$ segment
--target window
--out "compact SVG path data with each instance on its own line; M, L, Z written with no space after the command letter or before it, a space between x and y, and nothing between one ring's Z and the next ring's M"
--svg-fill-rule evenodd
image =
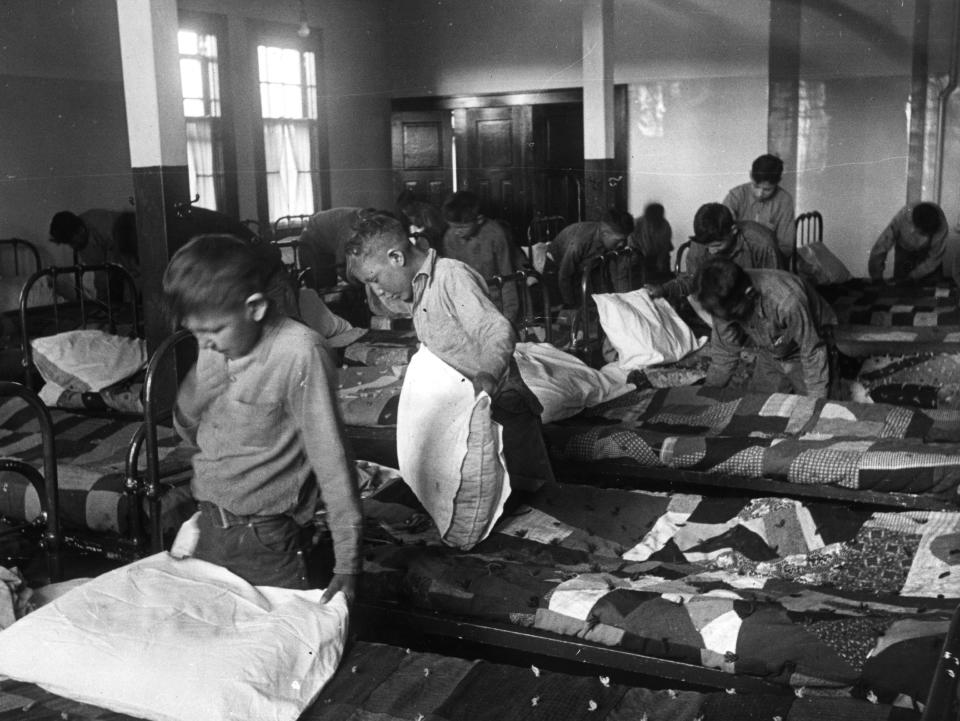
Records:
M225 207L225 179L218 53L217 35L181 29L178 34L182 94L187 136L188 171L191 197L199 196L198 204L206 208L223 211Z
M314 52L279 46L257 45L262 124L263 128L267 205L269 218L274 220L285 215L308 214L315 211L320 193L318 176L319 138L316 56Z

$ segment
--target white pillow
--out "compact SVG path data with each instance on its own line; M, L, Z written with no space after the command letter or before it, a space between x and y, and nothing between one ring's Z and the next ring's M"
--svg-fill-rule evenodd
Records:
M448 545L468 550L486 537L502 513L510 488L502 447L502 429L490 416L490 397L484 392L475 397L472 383L422 345L409 363L400 395L397 420L397 452L401 474L438 527L442 540Z
M130 715L158 721L250 719L277 721L293 721L313 702L336 669L342 655L348 611L343 594L337 594L328 604L320 604L322 592L251 586L222 567L194 559L176 560L164 552L108 573L70 591L0 632L0 674L37 684L54 693Z
M646 290L642 289L624 293L600 294L592 296L597 306L601 325L608 339L618 354L618 365L627 370L640 369L653 364L679 360L703 345L665 299L652 300Z
M570 417L589 407L619 396L633 389L633 385L591 368L578 358L547 343L517 343L514 355L522 378L543 406L542 421L548 423Z
M84 392L89 391L98 391L128 378L141 369L147 362L146 340L111 335L100 330L84 329L38 338L31 341L34 364L43 379L69 390Z

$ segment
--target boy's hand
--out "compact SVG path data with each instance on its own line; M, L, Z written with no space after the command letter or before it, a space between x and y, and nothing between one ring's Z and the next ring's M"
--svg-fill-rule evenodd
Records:
M179 404L182 413L195 421L199 418L203 411L214 399L225 391L229 383L226 357L220 353L209 349L201 349L198 354L197 363L184 380L181 389Z
M359 574L334 574L321 599L321 603L326 603L332 599L335 594L339 591L343 592L346 598L349 607L352 605L356 597Z
M475 393L477 396L481 391L485 391L492 399L494 395L497 387L496 379L491 374L484 372L480 372L475 375L472 381Z
M647 291L651 299L655 300L656 299L664 297L663 287L661 285L647 284L649 285L644 285L643 289Z

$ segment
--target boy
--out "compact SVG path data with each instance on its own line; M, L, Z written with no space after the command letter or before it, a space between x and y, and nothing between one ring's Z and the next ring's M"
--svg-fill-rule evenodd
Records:
M443 254L448 258L459 260L474 269L485 279L500 275L509 275L516 271L514 253L507 235L498 222L486 218L479 212L480 198L472 191L457 191L446 200L442 208L443 219L448 224L443 236ZM493 299L499 302L503 315L514 324L519 320L519 299L515 283L507 283L500 289L499 296Z
M673 249L671 224L666 220L663 204L652 202L645 206L643 214L636 224L627 242L628 246L637 250L642 254L643 262L644 279L661 280L670 278L670 257Z
M198 360L180 385L174 419L179 434L200 448L193 460L192 492L199 505L199 540L193 556L224 566L252 584L307 589L304 556L309 538L309 527L319 499L325 504L335 553L334 574L323 597L326 602L339 590L352 602L361 568L360 543L362 522L355 471L346 445L333 386L335 372L320 337L306 326L278 313L267 298L263 266L251 246L228 234L196 237L173 256L163 278L164 296L174 320L192 332L199 344Z
M50 241L57 245L65 245L71 248L79 262L85 265L99 265L107 263L117 263L129 271L139 290L140 276L135 214L131 211L114 211L102 209L91 209L77 215L69 211L59 211L52 217L49 230ZM109 286L110 296L118 300L123 297L123 284L98 272L93 279L97 300L105 300L108 296L108 283L114 283Z
M942 276L942 267L949 230L944 213L938 205L927 201L915 204L908 204L897 213L874 244L869 257L868 268L871 279L878 281L883 279L887 255L892 247L894 250L893 280L898 281L933 281Z
M634 229L634 219L629 213L610 207L603 215L600 221L581 222L565 226L550 244L547 257L558 264L558 282L562 301L567 308L576 307L580 301L580 288L583 269L587 263L606 252L623 247L626 243L627 237ZM631 263L636 262L628 256L617 259L610 271L612 284L615 292L624 292L634 289L630 287Z
M791 195L778 184L782 181L783 162L779 157L769 154L764 154L756 158L752 164L750 174L751 182L736 186L729 191L723 203L730 208L737 220L748 220L760 223L774 232L777 246L784 257L789 258L793 255L795 235L794 201Z
M674 303L694 292L697 272L712 257L728 258L742 268L749 269L767 268L772 269L783 269L782 257L778 252L773 234L769 229L753 221L735 221L729 207L716 203L707 203L699 208L694 219L694 231L687 254L685 272L681 272L676 278L662 285L647 286L652 298L664 297Z
M486 283L479 273L460 261L438 257L434 248L425 251L410 242L401 223L386 213L370 210L359 213L353 237L347 247L357 277L384 299L411 304L414 328L420 341L436 355L472 382L475 392L486 391L492 399L492 418L503 427L504 454L513 490L536 491L544 482L553 483L554 479L541 432L540 414L543 407L521 378L513 355L516 339L512 326L488 298Z
M808 283L799 277L780 270L745 270L729 259L715 257L703 265L698 277L697 299L714 319L711 353L711 362L705 382L706 386L725 386L730 379L743 349L748 347L757 351L757 362L749 389L754 392L789 392L821 398L827 398L830 381L829 361L831 328L838 321L833 311Z

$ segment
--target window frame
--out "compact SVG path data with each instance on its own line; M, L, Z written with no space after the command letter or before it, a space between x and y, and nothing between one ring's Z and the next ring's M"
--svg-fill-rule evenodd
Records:
M312 52L314 59L314 73L316 80L316 120L309 120L314 126L312 168L311 175L315 207L308 211L312 213L330 207L331 202L328 129L325 99L325 76L323 72L323 44L320 30L311 26L309 35L305 38L298 35L298 27L294 25L267 23L257 23L249 34L250 42L249 50L252 86L252 91L255 101L252 105L252 122L255 138L254 147L257 211L260 228L271 228L275 218L270 217L268 197L263 108L261 98L258 47L262 45L294 49L300 52Z
M183 10L178 11L178 29L203 34L213 35L216 39L217 47L217 68L218 72L220 113L211 125L215 143L219 144L221 164L219 171L219 183L215 177L218 211L235 218L239 216L236 145L234 126L233 86L227 68L231 67L232 60L228 41L227 16Z

